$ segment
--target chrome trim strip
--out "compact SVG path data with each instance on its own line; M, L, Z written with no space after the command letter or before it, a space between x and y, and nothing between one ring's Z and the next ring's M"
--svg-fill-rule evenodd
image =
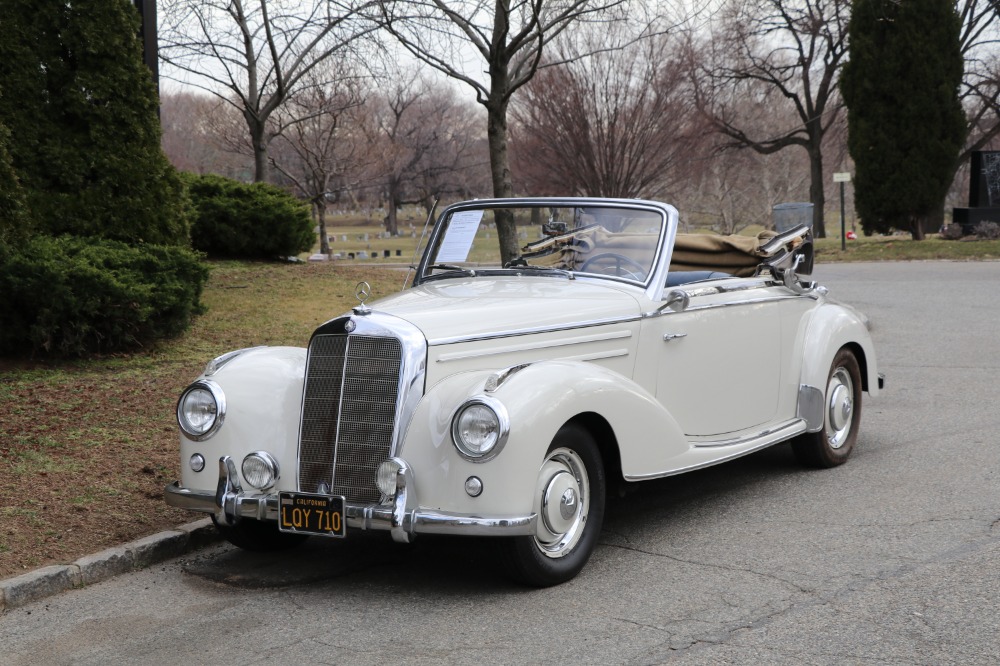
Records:
M717 303L697 305L693 305L682 311L685 313L706 310L775 302L797 299L803 297L816 299L815 297L808 294L799 295L793 294L789 294L734 301L729 301L721 303ZM641 317L645 319L679 313L665 309L644 313Z
M630 353L628 349L614 349L595 353L572 356L554 358L553 360L577 362L575 361L586 362L614 358L627 357Z
M747 435L724 439L713 440L707 439L696 439L690 443L697 448L710 448L734 446L750 443L756 440L767 437L802 423L802 419L797 418L770 428L767 428L753 435Z
M530 351L598 342L628 338L632 338L632 331L624 330L598 334L541 342L536 342L489 349L490 350L475 350L454 352L440 355L435 362L439 363L495 355L526 351Z
M458 336L428 340L428 346L439 346L458 343L484 341L535 334L550 333L574 330L599 326L630 323L639 321L643 316L629 315L624 317L611 318L570 323L561 325L545 327L532 327L507 331L501 331L465 336Z
M799 419L795 419L783 425L761 434L762 439L751 447L734 452L724 457L663 472L643 475L625 475L626 481L638 481L671 476L709 467L736 459L784 441L804 432L806 428L805 422ZM753 442L754 438L743 439L744 443ZM708 448L708 444L701 447Z

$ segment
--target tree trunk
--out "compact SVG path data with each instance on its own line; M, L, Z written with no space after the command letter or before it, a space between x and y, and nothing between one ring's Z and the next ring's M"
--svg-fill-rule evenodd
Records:
M505 198L513 196L513 187L509 164L507 145L507 103L503 101L492 101L486 106L488 115L488 139L493 190L494 198ZM500 246L501 261L504 265L519 255L516 227L512 210L496 210L495 219Z
M248 127L250 131L251 140L254 157L254 182L267 182L269 174L268 153L268 149L265 125L248 118Z
M315 206L319 230L320 246L320 252L328 257L331 253L326 225L326 208L325 197L316 201Z
M398 179L394 177L390 177L387 184L388 211L385 220L385 230L394 237L398 232L398 218L397 211L398 207L400 183Z
M912 240L920 241L925 239L924 228L924 216L913 215L910 220L910 229Z
M810 200L813 205L813 233L816 238L826 238L825 219L825 200L824 177L823 158L821 149L818 144L807 149L810 163Z

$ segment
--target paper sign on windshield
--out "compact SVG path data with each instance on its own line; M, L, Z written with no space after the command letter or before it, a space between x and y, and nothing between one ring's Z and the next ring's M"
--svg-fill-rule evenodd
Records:
M451 217L449 225L435 260L437 263L466 262L483 216L484 210L471 210L454 213Z

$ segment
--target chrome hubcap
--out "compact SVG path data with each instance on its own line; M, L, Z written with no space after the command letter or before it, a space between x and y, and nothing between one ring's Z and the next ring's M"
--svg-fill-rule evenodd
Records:
M575 451L563 447L550 453L541 467L536 488L536 504L539 514L535 537L536 544L545 555L554 558L562 557L574 547L582 535L589 510L589 481L584 464Z
M826 427L828 440L832 449L838 449L844 445L850 433L854 408L854 390L852 378L846 368L838 367L831 376L827 390L828 397Z

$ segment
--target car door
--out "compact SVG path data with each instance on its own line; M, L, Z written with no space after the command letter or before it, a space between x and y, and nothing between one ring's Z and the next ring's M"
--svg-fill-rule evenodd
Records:
M688 307L679 313L666 308L661 315L647 319L645 333L653 336L653 343L658 346L655 394L674 417L688 436L703 437L739 432L773 420L777 411L781 378L781 298L776 299L765 289L743 289L726 293L717 293L711 289L688 289L691 295Z

